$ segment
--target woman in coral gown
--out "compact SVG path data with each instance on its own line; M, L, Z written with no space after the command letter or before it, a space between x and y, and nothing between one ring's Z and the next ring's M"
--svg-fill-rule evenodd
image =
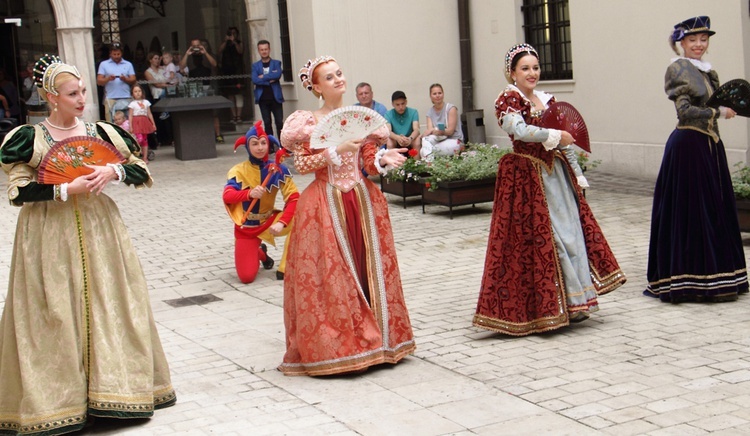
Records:
M295 228L290 237L290 246L284 285L284 314L287 350L279 369L286 375L329 375L363 370L370 366L383 363L396 363L416 348L404 298L386 199L378 188L362 174L362 167L369 174L382 173L403 163L405 149L379 150L378 145L385 142L389 131L383 126L365 138L345 141L322 149L310 149L310 137L317 123L333 111L342 107L346 83L345 76L336 61L328 55L309 61L300 73L303 86L324 101L323 107L316 111L297 111L288 117L281 132L282 145L294 153L294 166L302 174L315 172L315 179L300 196L294 218Z
M494 103L499 124L513 139L513 152L504 156L500 161L496 185L493 212L480 294L473 323L478 327L506 334L520 336L556 329L588 318L598 307L597 296L612 291L625 282L625 278L580 189L588 186L570 146L575 140L568 132L540 127L541 115L554 100L553 96L535 89L540 76L539 60L536 50L528 44L520 44L511 48L505 58L505 73L509 84Z

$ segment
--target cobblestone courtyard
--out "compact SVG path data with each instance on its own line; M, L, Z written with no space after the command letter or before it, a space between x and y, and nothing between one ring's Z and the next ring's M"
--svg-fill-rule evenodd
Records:
M373 368L360 375L317 378L284 376L275 369L285 352L282 306L283 287L272 271L261 271L255 283L242 285L234 274L232 225L220 199L227 169L247 156L232 152L233 137L226 144L218 145L219 158L201 161L176 161L173 148L161 148L150 166L156 183L151 189L140 190L111 186L106 192L117 201L146 271L155 316L171 368L178 399L177 406L157 412L151 420L97 423L84 434L301 435L584 434L647 435L750 434L750 295L732 303L669 305L641 295L645 283L652 182L613 177L598 170L588 173L591 186L586 195L629 281L624 286L600 299L601 309L589 320L552 333L515 338L478 330L470 325L480 284L492 203L455 209L450 221L447 208L429 206L423 215L418 199L411 199L403 209L400 198L388 197L405 294L417 340L417 353L394 367ZM0 307L4 301L17 212L6 203L0 209ZM207 294L218 297L217 301L173 308L164 301ZM311 176L294 177L300 189L309 183ZM282 246L268 249L278 261ZM4 175L0 184L4 198L8 180Z

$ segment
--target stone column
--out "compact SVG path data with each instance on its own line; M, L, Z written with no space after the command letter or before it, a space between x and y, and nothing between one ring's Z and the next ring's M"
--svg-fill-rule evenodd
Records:
M57 35L59 54L64 62L76 66L80 72L87 88L86 107L84 111L84 120L89 121L95 121L99 119L98 101L96 87L95 56L93 52L93 36L92 38L94 0L50 0L54 12L57 25Z
M257 42L264 39L271 41L271 31L268 27L269 11L269 0L246 0L247 14L247 20L249 28L250 41L246 47L250 54L251 63L259 60L259 56L257 52Z

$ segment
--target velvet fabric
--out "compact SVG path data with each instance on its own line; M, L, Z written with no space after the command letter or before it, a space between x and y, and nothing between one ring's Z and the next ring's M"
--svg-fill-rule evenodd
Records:
M738 294L748 291L746 265L738 221L734 195L723 142L715 142L709 135L690 129L675 129L668 139L654 193L647 276L649 284L644 294L675 303L686 301L722 301L735 300Z

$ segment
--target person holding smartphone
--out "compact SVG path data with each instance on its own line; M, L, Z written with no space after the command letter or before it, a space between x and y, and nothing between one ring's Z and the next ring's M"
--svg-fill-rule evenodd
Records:
M97 72L97 85L104 87L105 91L104 103L105 111L105 121L112 122L115 110L119 110L126 109L131 100L130 88L136 81L136 76L132 63L122 58L122 49L120 43L114 43L109 46L109 59L101 62Z
M433 104L427 114L427 128L422 139L422 146L420 152L423 159L428 160L432 160L435 156L444 155L452 155L459 152L462 148L463 135L456 105L444 102L444 92L441 84L435 83L430 86L430 98Z

